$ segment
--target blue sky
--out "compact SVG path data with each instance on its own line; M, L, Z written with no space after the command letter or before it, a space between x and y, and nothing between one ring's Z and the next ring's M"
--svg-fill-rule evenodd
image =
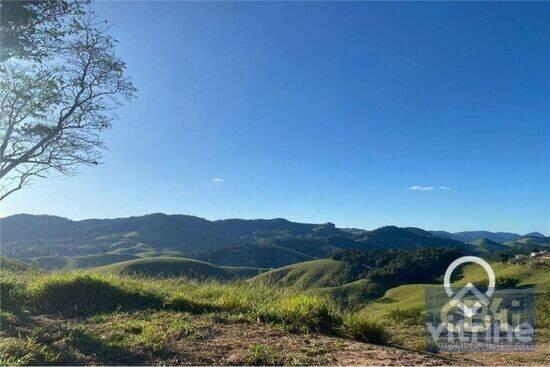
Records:
M340 226L372 228L387 224L456 231L465 230L550 231L548 186L549 180L549 3L285 3L107 2L95 3L97 14L113 22L112 34L120 40L119 50L138 89L138 98L117 112L120 118L104 138L110 148L101 167L84 168L79 176L50 178L38 182L1 203L0 216L21 212L53 214L75 218L130 216L153 212L193 214L211 219L232 217L253 218L283 217L304 222L333 222Z

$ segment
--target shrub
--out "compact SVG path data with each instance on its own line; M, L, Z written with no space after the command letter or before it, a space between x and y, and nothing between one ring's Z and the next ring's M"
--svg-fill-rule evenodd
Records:
M333 310L328 301L316 295L309 295L300 294L296 295L288 296L262 306L255 311L257 316L260 320L269 322L280 323L288 327L293 330L313 330L329 332L333 331L340 325L341 321L337 313Z
M384 344L389 341L390 337L385 328L382 324L371 320L361 314L349 314L344 317L342 326L341 327L341 334L350 338L372 343L377 344Z
M20 288L19 285L14 282L7 280L0 280L0 311L18 311L23 303L23 293Z
M510 277L498 277L495 282L495 288L500 289L511 289L517 287L517 286L521 281L522 280L516 278Z
M67 274L59 274L36 278L30 282L27 289L30 306L39 311L51 313L57 312L82 314L120 309L158 308L162 306L162 298L157 295L136 287L125 286L112 279L95 274L69 273Z

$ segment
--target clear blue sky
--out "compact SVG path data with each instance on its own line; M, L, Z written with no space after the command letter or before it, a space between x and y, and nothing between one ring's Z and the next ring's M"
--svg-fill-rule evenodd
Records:
M120 119L104 137L109 147L102 166L83 169L80 176L43 179L1 203L0 216L22 212L55 214L72 218L113 217L157 212L193 214L211 219L232 217L253 218L283 217L304 222L333 222L340 226L371 228L387 224L456 231L465 230L549 231L549 210L549 3L265 3L101 2L94 5L98 14L115 24L111 31L120 41L119 50L138 89L138 99L119 111Z

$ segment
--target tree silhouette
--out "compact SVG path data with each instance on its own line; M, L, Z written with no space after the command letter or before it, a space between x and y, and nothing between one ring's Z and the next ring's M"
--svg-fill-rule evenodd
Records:
M48 22L45 26L58 26L57 38L52 38L52 43L38 55L14 52L0 62L0 201L29 183L33 177L46 177L52 173L75 174L79 165L95 165L99 163L104 145L101 139L101 132L109 127L115 118L114 111L122 102L134 96L135 88L125 74L126 65L115 53L115 41L108 33L107 23L96 19L92 13L81 7L77 12L64 14L54 22Z

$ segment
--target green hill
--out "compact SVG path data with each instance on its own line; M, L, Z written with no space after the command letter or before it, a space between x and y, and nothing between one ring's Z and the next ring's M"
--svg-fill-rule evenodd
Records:
M531 236L527 236L513 241L509 241L504 243L505 245L515 247L515 246L520 247L531 246L540 247L538 246L546 247L544 246L549 247L550 245L550 238L548 237Z
M71 258L68 262L67 267L71 269L75 269L95 267L112 264L135 259L139 259L139 257L134 255L126 254L108 253L103 254L82 256Z
M491 254L495 252L509 250L509 246L506 245L501 243L496 242L486 238L482 238L484 239L479 239L472 242L470 243L475 246L477 246L476 247L480 253L484 253Z
M65 257L55 256L45 256L43 257L38 257L30 259L31 263L35 264L39 267L46 270L56 270L64 268L67 264L69 260Z
M277 268L291 264L312 260L312 257L291 249L269 244L244 244L202 252L189 257L222 266L254 267L265 268Z
M314 294L327 295L338 303L340 307L348 309L355 309L359 308L367 302L381 296L383 293L383 288L378 284L367 279L361 279L339 286L322 288L316 289L312 291Z
M434 285L412 284L392 288L386 291L383 297L368 304L363 310L375 318L384 319L391 310L405 310L423 309L424 305L424 291L426 286L432 286ZM491 265L497 278L509 277L519 279L521 285L534 285L537 292L550 292L550 267L533 267L526 265L522 265L499 263L492 263ZM468 265L463 268L463 277L459 280L453 283L453 288L461 288L469 282L474 283L482 283L486 282L487 276L483 269L476 265Z
M268 270L268 269L263 268L245 267L222 266L223 269L235 275L240 278L250 278L262 273Z
M139 252L134 255L144 258L153 257L184 257L184 254L181 253L176 251L147 251L143 252Z
M2 256L0 256L0 270L3 270L15 272L25 271L31 269L31 266L20 261Z
M405 249L416 248L441 247L447 247L471 249L471 246L459 241L448 238L441 237L419 228L410 227L402 228L394 226L385 226L374 230L366 232L359 238L366 248L374 249L375 248L401 248Z
M330 259L319 259L290 265L263 273L251 279L251 281L272 285L291 286L300 289L307 289L333 287L341 286L346 283L345 266L343 262Z
M104 272L142 276L176 277L180 276L189 278L200 279L213 278L223 280L234 279L235 275L227 270L215 265L200 261L182 258L164 257L152 257L121 262L105 266L99 267L98 270Z

